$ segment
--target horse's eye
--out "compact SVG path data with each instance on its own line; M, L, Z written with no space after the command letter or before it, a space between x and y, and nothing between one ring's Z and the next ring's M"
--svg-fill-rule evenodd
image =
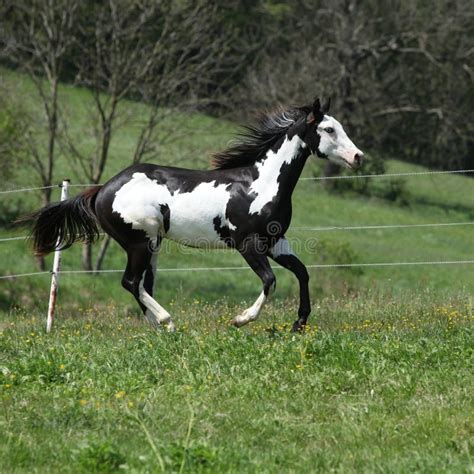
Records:
M324 129L327 133L331 134L334 133L334 129L331 127L327 127Z

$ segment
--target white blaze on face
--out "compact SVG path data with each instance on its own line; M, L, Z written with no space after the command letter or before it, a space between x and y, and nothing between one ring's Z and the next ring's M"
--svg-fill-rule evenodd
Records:
M172 195L167 187L156 182L143 173L134 173L132 179L124 185L117 192L112 207L114 212L118 213L126 223L131 224L133 229L145 231L148 237L152 239L165 233L161 205L168 205L170 212L170 225L166 236L171 239L189 245L199 247L227 247L215 230L214 221L216 217L220 218L221 226L227 225L231 229L235 229L231 222L226 219L225 213L230 194L227 190L228 185L224 184L215 186L215 181L201 183L190 192L182 193L178 190Z
M337 120L330 116L325 115L323 119L318 126L317 132L320 136L319 151L327 156L329 160L339 164L342 164L351 168L356 168L360 165L360 161L363 156L363 152L357 148L347 135L342 126Z
M279 149L275 152L269 150L264 160L256 164L258 175L257 179L253 181L250 187L250 192L256 193L256 198L252 201L249 211L250 214L259 214L267 203L271 202L278 192L279 188L278 178L280 175L281 169L284 164L288 164L298 155L300 148L305 146L304 142L300 139L298 135L294 135L290 141L287 136Z

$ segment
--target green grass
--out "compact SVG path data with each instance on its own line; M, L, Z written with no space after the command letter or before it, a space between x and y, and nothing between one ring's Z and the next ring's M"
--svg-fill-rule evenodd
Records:
M276 269L277 291L255 325L237 331L227 322L258 296L261 282L249 271L159 273L156 293L158 301L169 309L178 328L177 334L153 333L142 319L134 298L120 287L120 273L96 276L63 274L60 281L57 322L52 335L43 333L50 279L48 275L0 282L0 472L110 472L118 469L136 472L440 472L473 472L473 315L474 267L470 265L311 270L312 329L302 336L288 333L297 311L297 282L286 270ZM456 260L473 260L473 226L408 229L312 232L294 229L300 227L406 224L474 221L473 179L445 175L404 179L409 205L403 206L373 197L329 193L321 183L303 180L295 191L293 221L288 235L305 264ZM161 145L156 163L206 169L210 152L223 148L236 130L235 124L198 114L175 114L163 124L163 133L171 127L179 131L176 140ZM158 260L160 268L245 265L240 256L232 251L202 252L166 244ZM144 106L125 101L121 113L131 113L135 119L115 135L104 180L129 164ZM88 120L91 101L87 91L63 85L60 97L72 121L71 133L81 138L80 147L86 152L92 145ZM36 271L35 261L23 241L1 243L0 275ZM2 195L2 221L38 206L39 194ZM2 71L31 109L38 107L30 82L20 76ZM68 155L62 155L57 164L55 180L68 176L76 183L85 181ZM38 185L30 168L22 163L11 182L1 184L3 189ZM124 269L126 255L113 244L106 258L104 269ZM77 245L63 253L63 269L79 269L81 248ZM423 171L421 167L388 159L388 172ZM24 234L7 226L0 230L0 237ZM303 175L308 177L322 162L310 161Z
M294 302L274 303L263 320L241 331L226 324L241 306L176 301L171 308L185 322L176 334L154 333L141 321L117 308L60 314L54 333L45 336L41 313L16 314L14 318L4 320L1 336L0 385L1 414L0 451L3 472L111 472L119 469L134 472L349 472L469 472L474 466L473 342L473 310L468 298L453 298L440 304L431 293L400 301L368 295L355 299L322 299L316 312L318 324L303 335L293 335L288 332L295 308Z

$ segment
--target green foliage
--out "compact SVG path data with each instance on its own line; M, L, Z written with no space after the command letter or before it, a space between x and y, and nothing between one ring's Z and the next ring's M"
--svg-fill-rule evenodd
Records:
M183 472L209 472L218 465L218 454L216 449L203 444L195 444L186 447L182 444L174 442L169 445L164 460L165 463L172 472L180 472L181 466L186 470Z
M317 248L317 261L322 264L355 264L360 262L360 257L350 244L351 243L340 240L332 240L322 239L318 241ZM340 271L350 273L354 275L359 276L363 274L363 270L359 267L350 267L348 268L341 268Z
M20 216L27 213L27 208L23 199L19 197L17 193L17 196L0 201L0 227L3 227L7 229L10 229L14 227L13 223Z
M330 180L325 183L326 188L331 192L344 195L346 193L378 198L398 204L402 206L408 206L410 201L410 194L406 186L406 180L399 178L379 178L375 179L367 177L362 177L358 179L336 179ZM358 175L362 176L373 175L380 175L385 174L386 170L385 161L378 155L369 155L365 157L363 166L354 173L354 171L342 170L342 176ZM317 169L313 175L318 176Z
M87 473L106 473L117 472L121 466L125 464L126 458L112 445L108 441L89 445L79 451L77 458L78 470Z
M25 139L24 114L21 107L16 103L17 99L10 98L11 92L1 79L0 84L0 164L4 181L11 179L18 166L22 164L23 157L22 154L22 143Z

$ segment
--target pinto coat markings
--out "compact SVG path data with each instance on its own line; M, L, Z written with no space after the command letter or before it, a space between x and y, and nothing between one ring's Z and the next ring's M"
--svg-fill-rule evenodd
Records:
M279 189L279 183L278 179L281 173L281 168L286 164L290 164L298 155L301 148L304 143L298 135L294 135L290 140L287 136L277 151L268 150L266 159L256 164L258 172L258 178L251 182L250 191L257 195L250 205L249 214L260 214L265 205L271 202L278 193Z
M214 181L200 183L192 191L181 193L179 189L171 193L166 185L158 184L156 180L151 179L144 173L134 173L131 180L125 184L117 191L112 205L113 211L118 213L126 223L131 224L133 229L145 231L149 238L154 238L158 235L164 235L173 240L195 247L227 247L215 229L215 222L217 218L222 225L232 229L236 228L225 216L226 207L231 196L228 190L229 184L218 184Z

